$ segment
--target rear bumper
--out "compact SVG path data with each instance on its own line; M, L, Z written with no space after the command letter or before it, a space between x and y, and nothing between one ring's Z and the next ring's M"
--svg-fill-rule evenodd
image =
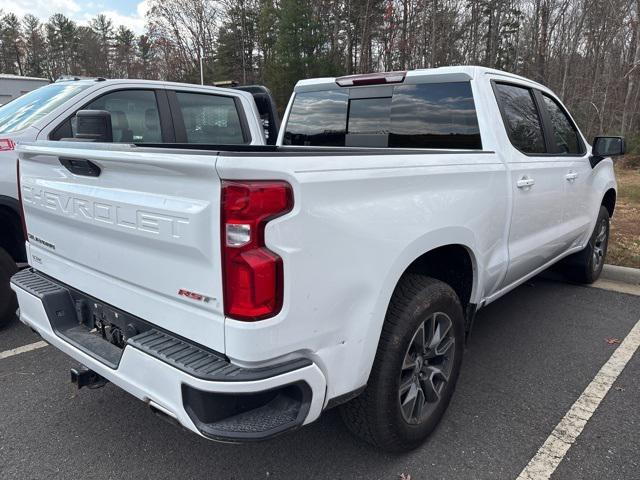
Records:
M49 343L111 382L163 413L173 418L185 427L207 438L235 442L265 439L311 422L320 416L325 398L326 380L319 367L306 359L255 369L246 369L230 364L224 357L172 336L169 332L151 330L130 339L124 347L117 365L109 365L84 345L75 344L51 326L50 315L65 315L59 311L53 313L47 303L47 295L59 294L65 286L32 270L27 270L15 275L11 284L18 297L21 321L34 329ZM167 351L153 346L158 343L171 344L176 341L174 350L186 346L195 358L212 365L206 372L197 371L174 356L162 354Z

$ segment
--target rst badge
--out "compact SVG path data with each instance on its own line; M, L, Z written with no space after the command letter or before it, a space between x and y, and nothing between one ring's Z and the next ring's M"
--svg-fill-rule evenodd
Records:
M196 301L200 301L205 303L209 303L211 300L211 298L201 294L183 289L178 290L178 295L183 296Z

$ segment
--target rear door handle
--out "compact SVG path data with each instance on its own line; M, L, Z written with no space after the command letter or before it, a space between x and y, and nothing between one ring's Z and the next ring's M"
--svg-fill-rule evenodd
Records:
M578 173L573 171L571 171L565 175L565 179L570 182L575 180L578 176Z
M524 176L516 182L517 187L522 189L523 188L531 187L535 184L535 180L526 176Z

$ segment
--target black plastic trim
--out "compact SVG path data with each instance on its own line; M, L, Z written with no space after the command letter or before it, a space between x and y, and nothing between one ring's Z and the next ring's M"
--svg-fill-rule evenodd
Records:
M313 364L309 359L301 358L267 367L252 369L243 368L232 364L221 354L203 348L186 340L178 338L172 334L155 329L151 330L128 339L128 344L194 377L210 381L251 381L262 380L303 368Z
M166 94L174 128L174 137L176 143L187 143L187 138L184 120L180 106L177 99L176 92L173 90L167 90ZM156 144L154 145L165 146L164 144ZM150 144L146 144L143 146L147 146ZM136 144L142 146L144 145Z
M206 437L213 440L238 443L266 440L298 428L302 425L309 412L312 398L312 391L308 384L303 380L256 392L234 393L207 392L182 384L182 399L185 410L196 427Z
M276 156L334 156L338 155L347 156L402 155L429 155L433 154L444 155L479 154L495 154L495 151L487 150L447 150L425 149L381 148L345 147L312 147L290 146L256 145L238 145L173 143L175 144L144 144L140 143L132 145L139 147L194 150L212 153L220 153L230 157L238 156L243 157Z
M255 368L244 368L231 364L225 355L197 344L189 340L162 329L148 322L81 292L31 268L22 270L12 277L11 282L18 287L37 297L42 301L52 328L57 335L111 368L117 368L124 349L91 332L92 326L87 326L86 317L96 314L110 323L117 324L124 333L126 344L160 360L195 378L211 381L237 382L263 380L312 365L311 359L299 358L265 367Z
M72 173L79 176L83 176L96 177L100 176L101 172L100 167L91 161L86 159L79 159L73 158L59 157L59 162L68 170Z
M171 143L176 142L173 121L166 91L163 89L157 89L155 92L159 115L161 132L161 136L164 143Z
M328 410L340 405L348 402L356 398L363 393L367 386L366 384L359 388L336 397L330 399L326 405L325 410Z

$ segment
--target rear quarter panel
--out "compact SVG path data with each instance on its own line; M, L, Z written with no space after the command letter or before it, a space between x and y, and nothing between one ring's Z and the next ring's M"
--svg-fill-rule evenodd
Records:
M216 166L222 179L284 179L292 184L296 204L292 212L269 223L266 230L266 245L281 256L284 262L285 299L282 311L275 318L253 323L225 320L226 354L239 363L250 363L296 351L304 352L319 364L329 379L328 399L364 385L369 374L389 300L402 273L416 258L434 248L448 244L461 244L467 247L474 259L476 280L472 297L478 299L495 289L506 266L505 243L509 200L505 167L494 153L401 154L351 155L298 155L292 149L274 154L220 155Z

